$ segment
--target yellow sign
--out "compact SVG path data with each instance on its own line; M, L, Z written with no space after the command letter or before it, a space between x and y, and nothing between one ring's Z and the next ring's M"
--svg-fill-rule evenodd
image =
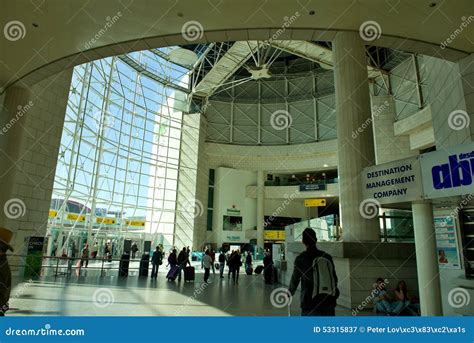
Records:
M326 206L326 199L305 199L304 204L305 207L317 207Z
M284 230L265 230L264 233L264 239L267 240L275 240L279 241L281 240L285 240L286 235Z
M56 217L58 212L55 210L49 210L49 216L50 218L54 218Z
M67 219L70 220L78 221L83 222L85 221L85 216L83 215L81 215L73 213L70 213L67 215Z
M145 226L145 221L134 221L126 220L126 225L133 226Z
M113 218L97 217L96 220L97 223L100 224L112 225L116 223L116 220Z

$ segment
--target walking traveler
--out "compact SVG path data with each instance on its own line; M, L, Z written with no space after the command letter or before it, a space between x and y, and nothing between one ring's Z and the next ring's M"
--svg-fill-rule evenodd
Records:
M151 263L152 261L152 269L151 278L157 278L159 266L162 264L163 256L164 255L162 250L160 246L156 246L156 250L153 253Z
M89 267L88 266L89 258L89 251L88 244L85 244L85 245L82 251L81 255L81 259L80 266L83 267L85 261L85 268Z
M7 258L6 254L8 250L14 250L10 243L13 235L12 231L5 228L0 228L0 288L0 316L4 316L7 311L8 311L9 307L8 303L10 298L11 288L11 272Z
M184 246L182 250L179 254L177 260L179 269L178 280L179 281L181 281L181 272L182 270L184 275L184 269L185 269L187 265L191 266L191 264L189 260L189 256L187 252L187 248L185 247Z
M221 251L219 255L219 264L220 274L220 278L224 278L224 276L223 275L226 262L226 258L224 253L221 249Z
M210 270L213 264L212 258L211 254L209 250L206 250L205 254L203 258L204 274L204 282L206 283L210 283L208 282L210 274Z
M263 260L264 270L264 279L266 284L272 284L274 272L273 260L272 259L271 252L267 251Z
M339 295L339 291L336 285L338 281L333 261L331 256L323 251L319 250L316 246L317 239L314 229L308 228L303 231L302 237L302 241L307 249L296 257L294 264L294 268L289 287L289 292L293 297L301 281L301 304L302 316L335 316L336 301Z

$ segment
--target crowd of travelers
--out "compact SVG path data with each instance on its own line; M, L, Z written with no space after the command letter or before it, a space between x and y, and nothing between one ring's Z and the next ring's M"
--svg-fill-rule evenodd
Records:
M308 228L302 232L302 242L305 248L294 260L294 267L287 292L288 297L294 296L301 283L300 302L302 316L334 316L338 298L340 293L338 287L338 279L332 257L316 247L316 235L314 229ZM201 260L201 266L204 270L203 277L203 283L209 283L211 269L214 276L218 270L220 279L224 279L225 267L228 268L227 279L235 285L239 284L240 268L244 266L245 274L250 275L263 273L265 284L271 284L277 281L276 271L270 251L266 251L263 260L263 265L259 265L253 268L254 261L250 250L243 253L238 249L230 251L220 250L216 260L216 253L213 248L205 247ZM391 294L387 291L385 279L379 278L372 291L374 305L376 312L388 315L419 315L419 303L409 294L406 282L401 280ZM5 252L14 250L10 243L12 236L12 231L0 227L0 275L2 280L0 290L0 316L3 316L8 309L11 287L11 274ZM177 248L171 249L166 259L169 269L165 277L170 283L176 280L181 281L183 274L185 281L194 281L195 275L191 260L195 260L191 255L190 247L184 247L178 252ZM156 280L158 276L158 270L165 260L165 253L162 245L158 245L152 254L151 259L152 269L151 278ZM88 266L89 253L93 259L97 257L98 248L95 242L91 250L85 243L78 261L78 269ZM104 259L111 260L113 245L108 241L104 248ZM131 249L133 256L139 251L135 243ZM148 272L148 263L145 268L146 276Z

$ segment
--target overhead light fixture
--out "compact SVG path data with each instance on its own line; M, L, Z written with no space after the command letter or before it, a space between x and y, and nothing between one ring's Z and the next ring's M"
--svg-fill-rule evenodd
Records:
M327 168L328 166L328 164L324 164L323 167Z

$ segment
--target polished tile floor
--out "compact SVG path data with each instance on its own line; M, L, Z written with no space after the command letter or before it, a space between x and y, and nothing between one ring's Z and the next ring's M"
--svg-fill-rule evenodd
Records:
M181 281L169 282L165 279L167 268L161 267L157 280L137 276L137 271L132 271L128 278L118 278L116 271L118 262L112 262L102 276L100 269L93 269L98 266L91 263L87 269L83 268L79 271L73 271L72 275L46 276L32 280L23 280L15 285L11 294L9 316L39 315L80 316L241 316L288 316L288 306L280 307L282 299L276 293L281 285L265 285L261 275L248 276L241 272L239 279L239 284L235 285L227 279L226 272L224 280L211 273L210 284L202 284L203 273L199 265L196 265L196 281L188 283ZM291 306L291 316L299 316L299 294L297 294ZM351 315L349 310L338 308L337 315ZM130 267L138 267L138 262L132 262ZM272 302L272 291L274 296Z

